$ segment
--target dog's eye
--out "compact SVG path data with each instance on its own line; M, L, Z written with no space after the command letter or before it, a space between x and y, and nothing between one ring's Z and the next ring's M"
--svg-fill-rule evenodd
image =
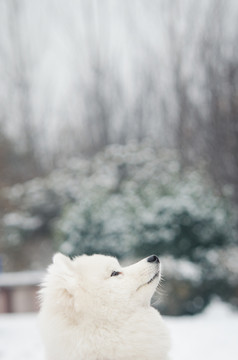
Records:
M111 278L113 276L117 276L121 274L120 272L114 271L111 273Z

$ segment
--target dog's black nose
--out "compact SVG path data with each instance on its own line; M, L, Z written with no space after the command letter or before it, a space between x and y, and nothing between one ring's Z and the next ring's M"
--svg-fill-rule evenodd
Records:
M158 257L155 255L153 255L147 258L147 262L155 263L159 263L160 262Z

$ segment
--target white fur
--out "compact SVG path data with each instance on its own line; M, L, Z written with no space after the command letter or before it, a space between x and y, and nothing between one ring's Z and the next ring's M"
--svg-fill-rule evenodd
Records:
M53 263L49 268L41 293L40 325L46 353L46 360L155 360L168 360L169 340L167 330L159 313L150 306L150 300L159 282L160 274L159 264L148 262L144 259L133 265L122 268L116 258L100 255L87 256L85 255L77 257L72 260L61 254L56 254L53 259ZM117 276L110 276L114 270L122 273ZM159 275L154 278L155 274Z

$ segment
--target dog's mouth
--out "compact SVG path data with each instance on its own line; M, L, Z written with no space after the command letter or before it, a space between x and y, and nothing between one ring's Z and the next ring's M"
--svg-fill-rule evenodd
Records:
M146 283L148 284L152 283L159 275L159 272L155 273L155 275Z
M152 283L155 279L159 277L159 272L160 271L156 272L150 280L145 283L141 285L137 288L137 291L143 287Z

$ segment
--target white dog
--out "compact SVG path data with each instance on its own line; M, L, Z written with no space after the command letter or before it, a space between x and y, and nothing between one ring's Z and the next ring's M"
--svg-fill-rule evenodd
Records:
M58 252L53 259L53 263L49 268L41 293L40 325L46 353L47 360L160 360L168 360L169 338L167 330L159 313L150 306L150 300L159 282L160 276L160 265L158 257L154 255L140 261L133 265L122 268L115 258L102 255L89 256L85 255L77 257L72 260Z

